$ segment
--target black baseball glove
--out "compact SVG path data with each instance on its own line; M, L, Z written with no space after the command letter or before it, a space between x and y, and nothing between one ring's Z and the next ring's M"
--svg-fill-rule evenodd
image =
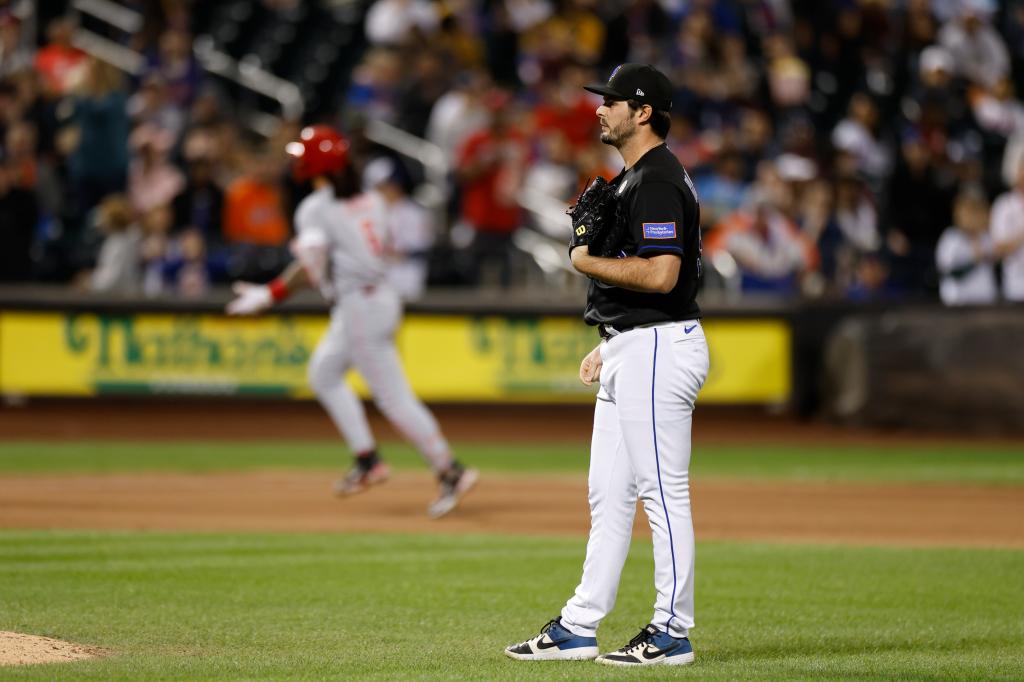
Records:
M597 252L605 249L610 233L615 232L616 212L616 204L615 185L608 183L603 177L598 177L590 183L577 199L576 203L565 212L572 218L572 234L569 246L569 253L577 246L588 245L591 255L610 255Z

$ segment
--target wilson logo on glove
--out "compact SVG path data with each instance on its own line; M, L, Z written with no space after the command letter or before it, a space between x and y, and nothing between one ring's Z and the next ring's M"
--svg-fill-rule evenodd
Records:
M602 177L596 177L577 198L577 202L565 212L572 218L573 235L569 245L570 254L576 246L588 245L590 255L608 257L612 255L620 240L622 231L619 227L617 217L616 185L609 183Z

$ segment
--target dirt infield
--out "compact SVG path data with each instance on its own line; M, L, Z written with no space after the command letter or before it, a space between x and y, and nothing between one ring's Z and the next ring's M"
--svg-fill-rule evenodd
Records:
M131 474L0 477L0 528L91 528L188 530L412 532L543 534L585 534L589 526L584 475L531 476L493 475L484 478L456 513L439 521L428 520L423 512L435 489L427 474L401 473L385 485L344 501L330 496L331 474L312 472L259 472L204 474ZM830 542L862 544L1024 547L1024 489L1004 487L762 483L709 480L693 483L695 528L700 539ZM648 533L645 515L639 511L636 526L639 536Z
M202 530L458 532L534 534L584 534L588 527L585 475L533 476L489 475L455 515L438 522L429 521L423 512L435 488L426 474L402 473L387 485L353 499L337 500L330 496L331 472L259 472L191 475L178 474L38 475L0 477L0 528L53 528ZM694 480L693 488L695 522L699 538L877 544L1024 547L1024 488L953 485L892 485ZM40 401L0 408L0 437L7 439L83 440L326 439L338 437L328 419L315 403L215 400ZM457 442L524 443L543 441L586 441L593 415L589 406L443 406L435 410L449 438ZM870 432L819 424L803 424L755 410L711 410L703 411L695 422L695 443L864 443L937 440L913 434ZM371 409L373 428L382 440L396 438L394 431ZM643 511L637 514L637 532L648 533Z
M106 655L106 651L101 649L50 638L12 632L0 631L0 666L25 665L68 662L88 659Z

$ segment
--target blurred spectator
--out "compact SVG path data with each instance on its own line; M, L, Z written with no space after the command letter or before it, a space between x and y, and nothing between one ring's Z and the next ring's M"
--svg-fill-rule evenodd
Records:
M58 124L55 108L52 103L46 101L43 96L40 76L34 69L24 69L12 75L7 81L0 80L0 129L18 120L32 124L37 134L34 151L41 157L40 161L50 165L55 155L55 141ZM4 101L9 95L11 98L6 105Z
M184 176L169 160L167 156L173 142L170 133L151 124L146 124L137 128L131 135L131 144L135 151L135 156L130 165L128 193L133 209L141 214L148 213L152 208L168 206L182 190L185 184Z
M416 55L409 66L410 72L406 76L397 96L396 103L396 125L418 137L424 137L430 113L436 102L449 89L448 74L446 68L439 55L429 50L423 50Z
M594 0L563 0L553 4L555 11L544 19L520 32L518 77L529 86L555 79L564 66L571 64L595 65L603 52L605 27L593 8Z
M919 59L919 76L924 85L932 87L945 88L949 86L951 77L955 75L956 69L953 56L948 49L938 45L929 45L920 52Z
M571 145L562 131L556 129L549 131L540 138L539 153L525 174L523 185L524 189L544 194L559 202L566 202L576 193L578 182L578 174L573 162L574 157Z
M937 245L936 262L940 277L940 298L947 305L980 304L994 304L999 298L994 268L992 263L995 253L994 245L988 231L989 219L989 205L980 189L964 190L957 197L954 208L955 224L944 231Z
M1011 301L1024 301L1024 159L1018 160L1016 182L1013 188L999 197L993 206L991 217L991 235L998 253L1003 256L1002 287L1004 299Z
M230 103L224 100L220 91L210 85L201 89L197 94L188 112L186 126L191 130L201 130L219 124L226 118L230 118Z
M911 90L909 97L904 103L904 114L921 131L921 135L934 153L943 152L950 134L961 133L971 125L970 112L958 83L955 79L955 66L952 54L943 47L932 45L922 51L919 62L919 84Z
M777 111L784 116L795 110L800 110L807 105L810 94L811 73L807 64L796 54L790 39L782 33L766 36L763 42L765 55L768 60L768 81L772 102Z
M89 288L94 291L131 295L138 293L141 289L142 269L142 231L133 218L133 210L126 196L116 193L104 199L97 208L95 220L96 226L104 237L94 269L89 280Z
M904 33L902 43L906 50L913 54L919 53L928 46L936 42L939 26L931 7L931 0L907 0L903 26Z
M462 217L472 228L473 236L469 251L471 259L472 281L479 282L495 266L499 282L504 287L510 286L513 255L512 236L521 224L522 219L518 196L525 168L527 150L522 135L512 123L509 95L496 90L486 97L491 119L489 126L469 137L460 151L457 170L462 196Z
M174 225L175 229L196 230L211 249L223 245L222 219L224 207L224 193L214 181L214 169L212 159L205 155L194 155L188 161L185 188L173 199Z
M608 32L606 37L605 54L602 62L604 66L614 65L628 61L651 63L658 61L664 44L670 40L674 30L674 23L662 3L657 0L634 0L633 2L621 3L621 15L612 15L608 22ZM605 6L606 10L616 7L610 4Z
M713 259L718 252L728 253L735 261L742 276L743 291L756 291L778 293L798 293L801 276L815 268L818 262L818 255L814 246L800 231L797 226L778 209L774 202L766 193L756 192L752 197L750 206L728 216L712 230L706 242L706 249Z
M890 299L899 296L901 292L895 291L889 283L890 271L888 264L882 253L867 254L857 262L854 271L853 281L846 287L845 296L849 301L860 302Z
M435 229L433 216L428 210L411 199L408 193L409 179L399 165L391 158L381 157L368 164L363 173L364 188L376 190L384 199L388 208L388 250L390 254L387 280L405 301L415 300L421 297L426 287L430 252L435 240Z
M32 41L23 33L20 20L11 13L0 8L0 80L32 66L34 62L34 53Z
M38 221L38 206L33 192L17 184L17 170L6 166L0 156L0 282L27 282L32 276L31 252L36 225Z
M192 37L185 29L172 27L162 33L159 40L158 50L149 57L148 74L157 78L163 83L166 90L165 100L181 111L187 111L199 90L202 80L202 72L194 55Z
M79 76L78 71L85 65L86 54L72 45L72 38L76 26L72 17L60 17L51 21L47 27L48 43L37 51L35 58L35 67L42 77L44 90L51 98L66 94Z
M0 80L0 134L5 137L8 126L18 123L20 121L22 113L18 105L17 91L13 83L5 80Z
M343 55L323 73L349 85L339 96L299 75L295 84L314 91L305 99L307 121L336 117L332 104L343 96L342 121L352 129L355 155L367 146L359 129L368 120L387 121L439 145L452 172L448 207L456 225L440 249L474 243L452 257L452 281L513 281L511 236L524 220L518 201L528 194L563 203L589 177L614 174L617 162L594 135L596 105L579 86L624 61L651 62L671 70L675 91L670 145L698 183L706 227L743 213L747 188L754 185L777 215L762 222L795 227L799 241L817 246L821 266L798 265L783 289L814 296L822 291L862 299L937 292L936 241L951 220L956 187L980 183L990 197L1017 183L1017 168L1024 160L1024 111L1018 94L1024 86L1024 5L983 0L845 0L839 3L717 0L510 0L482 3L387 0L366 5L366 49L354 69ZM143 54L146 67L131 81L73 48L74 21L62 16L46 27L45 45L37 51L27 8L45 23L59 8L0 0L0 132L6 186L35 193L34 278L64 279L90 265L99 241L84 222L89 210L105 196L126 191L131 128L166 131L174 144L141 149L132 165L130 196L146 211L138 222L168 227L146 229L147 290L185 295L229 276L257 278L282 256L289 227L278 206L297 190L272 172L254 184L249 123L269 123L260 105L231 85L214 92L193 54L192 35L208 33L220 12L192 2L130 1L144 16L144 27L134 35L113 38ZM336 39L343 31L313 31L295 38L301 49L261 50L252 40L289 35L274 24L322 16L320 4L285 0L261 0L262 6L239 26L245 34L224 48L258 53L264 67L287 79L301 71L307 56L321 53L311 41ZM491 127L495 83L513 91L493 117L504 123ZM769 255L787 252L778 236L766 240ZM458 255L473 261L460 278ZM1004 280L1013 280L1013 254ZM358 51L364 36L352 36Z
M61 212L61 207L63 191L60 179L52 161L39 155L37 151L39 147L37 129L35 125L27 120L20 120L8 127L0 156L6 153L6 161L11 174L10 182L16 187L34 193L41 223L51 220Z
M193 153L205 155L214 162L214 177L217 184L222 187L227 187L247 171L250 160L248 146L243 140L238 126L227 119L212 125L196 129L185 139L184 150L186 158L191 158Z
M554 10L553 3L549 0L508 0L507 2L501 3L508 14L509 28L517 33L523 33L551 17Z
M373 3L366 15L365 28L366 37L371 44L393 46L402 45L415 38L432 34L438 28L439 18L435 5L427 0L379 0Z
M952 217L953 180L943 177L932 163L933 156L918 133L912 129L905 133L901 151L901 158L887 188L887 209L885 213L886 243L892 255L891 266L894 285L905 292L920 294L935 288L934 256L936 243L944 225L949 225Z
M1015 85L1018 91L1024 92L1024 4L1015 1L1005 8L1003 15L1003 33L1010 51L1012 69L1015 77Z
M985 145L983 174L986 187L1001 188L1003 182L1008 185L1014 185L1014 170L1018 157L1024 149L1024 103L1015 97L1013 81L1008 77L1000 80L990 91L976 86L969 90L970 103Z
M39 164L35 153L36 147L36 131L30 123L18 121L8 127L4 136L2 149L6 156L5 162L11 175L10 182L15 186L23 189L34 190L38 184Z
M726 217L739 209L745 204L748 186L744 179L744 167L742 158L734 151L728 150L719 154L711 171L698 175L695 184L701 207L701 223L706 227L714 226Z
M81 214L91 209L106 195L122 191L125 185L128 162L128 137L130 125L126 109L126 97L121 74L115 67L90 57L86 62L81 80L75 87L72 100L73 112L70 119L71 126L63 132L65 143L71 150L68 156L68 175L77 210Z
M851 99L847 117L839 123L833 132L832 141L835 147L852 155L857 161L857 169L874 182L881 182L889 172L891 164L891 157L886 147L878 137L879 129L879 115L876 105L866 93L857 93Z
M186 114L170 100L167 85L159 74L151 74L144 79L139 89L128 101L128 111L135 125L147 125L154 126L168 133L172 141L176 141L182 133L186 120Z
M669 57L675 65L686 67L694 67L706 65L710 63L717 38L710 13L703 8L695 7L685 15L680 24Z
M1008 186L1012 186L1016 184L1015 180L1018 168L1024 163L1024 130L1015 133L1006 144L1004 157L1001 170L1001 175L1004 183Z
M702 173L705 166L712 161L719 146L718 141L712 134L699 132L689 117L677 113L672 116L671 135L667 138L666 143L690 174L695 177ZM748 176L747 170L745 166L744 171L744 178Z
M878 252L882 245L881 237L878 229L878 214L876 205L869 187L856 175L847 175L837 179L835 193L835 224L838 231L838 238L833 257L834 266L833 275L842 288L849 285L854 278L854 272L863 257Z
M577 172L576 182L573 191L568 192L570 197L585 186L585 182L599 176L611 181L621 168L621 160L609 153L611 151L609 147L600 142L599 138L595 138L589 146L574 153L573 164Z
M518 71L521 24L542 20L550 14L551 8L547 0L508 0L510 1L489 3L482 18L482 26L484 30L485 62L488 70L495 83L505 87L516 87L520 83Z
M472 70L460 75L453 88L439 98L432 108L426 130L427 139L439 146L447 158L454 159L467 138L474 133L488 125L489 115L482 101L491 86L490 79L484 71Z
M1009 73L1009 54L1002 38L989 22L989 6L987 0L962 0L958 16L944 25L939 34L939 43L951 53L958 73L968 80L986 87L992 87Z
M719 98L727 100L733 103L749 103L755 98L758 86L759 74L748 58L745 45L741 37L737 35L727 35L721 37L718 45L719 59L716 68L719 75L718 85L715 89Z
M165 273L169 252L169 235L172 224L172 214L167 206L156 206L141 216L141 223L143 231L143 239L141 247L141 255L143 274L142 286L144 295L151 297L164 294L168 289Z
M403 73L403 64L398 52L392 49L377 48L368 51L353 71L350 87L346 95L346 101L349 108L358 113L366 120L378 119L388 122L394 122L397 116L396 99Z
M439 33L433 37L432 46L442 55L446 62L462 70L480 68L484 66L484 53L485 47L481 38L466 26L462 16L450 11L441 20Z
M836 223L834 209L834 198L831 185L828 181L813 176L808 179L794 183L794 190L797 194L795 219L803 238L809 243L815 246L817 258L813 271L806 274L801 283L803 293L808 296L821 296L825 291L827 283L825 277L836 278L836 245L829 243L828 237L836 231Z
M282 189L282 160L277 153L264 150L257 153L248 164L245 172L228 186L224 196L223 219L223 235L228 247L227 275L229 279L242 279L252 281L263 281L279 272L290 259L287 243L291 233L285 210Z
M1024 104L1016 98L1012 81L1008 78L1002 78L988 91L978 88L972 91L971 102L975 117L982 128L988 131L1007 138L1019 132L1024 132Z
M595 111L600 104L581 88L590 80L585 75L585 71L570 66L562 70L560 79L541 85L540 91L541 97L533 112L534 126L537 132L542 135L550 131L559 131L575 151L591 144L599 132Z
M178 234L176 238L168 242L163 261L163 284L168 292L187 298L199 298L208 292L211 279L211 268L207 258L206 244L198 230L186 229Z

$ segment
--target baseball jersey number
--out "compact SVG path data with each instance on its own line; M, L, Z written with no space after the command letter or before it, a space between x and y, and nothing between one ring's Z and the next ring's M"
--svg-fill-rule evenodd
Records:
M360 228L366 240L371 252L376 256L381 256L383 252L383 247L378 237L373 229L373 221L366 219L360 221Z

